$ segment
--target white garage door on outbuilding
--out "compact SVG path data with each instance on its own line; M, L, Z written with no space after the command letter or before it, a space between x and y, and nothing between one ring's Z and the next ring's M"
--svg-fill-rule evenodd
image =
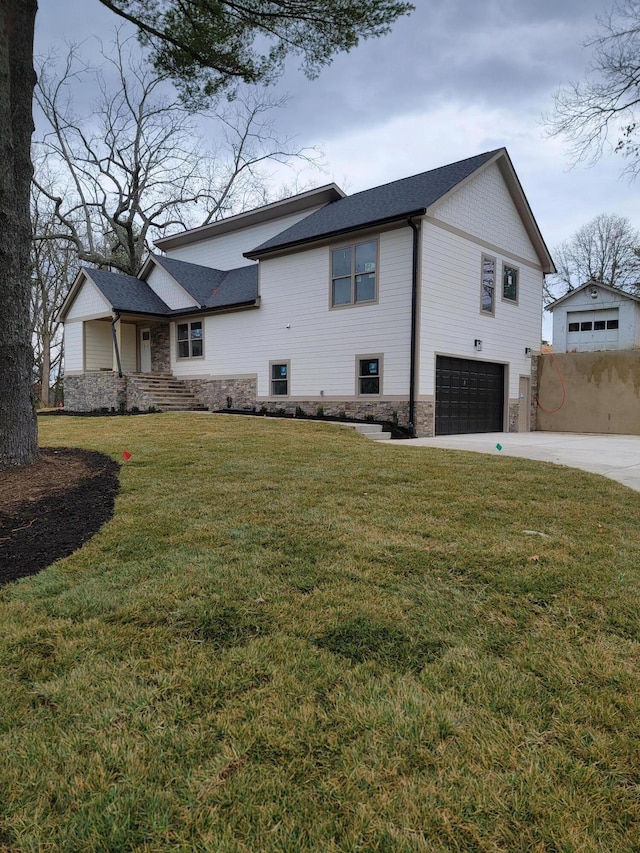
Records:
M600 309L585 311L567 312L567 325L566 348L569 352L573 350L584 351L610 350L619 348L619 308Z
M632 350L640 348L640 296L596 281L590 281L546 306L553 314L553 353L578 352L592 352L610 350Z

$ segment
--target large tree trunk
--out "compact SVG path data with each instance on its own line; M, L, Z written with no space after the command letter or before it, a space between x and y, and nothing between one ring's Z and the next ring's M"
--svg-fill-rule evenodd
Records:
M29 195L32 172L30 147L33 129L32 101L35 78L33 67L33 39L37 0L0 0L0 468L33 463L38 457L36 417L32 399L33 355L30 334L29 301L30 277L30 242Z

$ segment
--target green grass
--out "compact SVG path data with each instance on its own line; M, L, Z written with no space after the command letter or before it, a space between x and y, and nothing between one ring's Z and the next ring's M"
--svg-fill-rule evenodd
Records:
M133 458L123 465L114 519L80 551L34 577L0 589L0 851L220 851L492 851L640 851L640 496L615 483L579 471L505 457L381 446L335 426L182 414L98 419L42 418L41 444L84 447Z

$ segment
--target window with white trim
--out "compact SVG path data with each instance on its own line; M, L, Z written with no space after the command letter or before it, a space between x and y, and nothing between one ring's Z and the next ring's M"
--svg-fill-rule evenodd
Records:
M375 302L377 298L377 283L376 279L378 243L376 239L362 243L338 248L331 250L331 307L338 307Z
M179 359L190 358L197 358L203 356L203 321L192 321L194 322L180 323L177 324L177 354Z

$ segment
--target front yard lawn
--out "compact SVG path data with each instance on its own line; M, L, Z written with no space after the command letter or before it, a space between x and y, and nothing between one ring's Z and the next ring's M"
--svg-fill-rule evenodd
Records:
M520 459L376 444L339 427L227 416L168 414L129 418L46 418L40 422L41 444L100 450L119 460L126 449L114 518L79 551L36 576L0 589L0 851L187 851L267 853L274 851L506 851L640 851L640 495L595 475Z

